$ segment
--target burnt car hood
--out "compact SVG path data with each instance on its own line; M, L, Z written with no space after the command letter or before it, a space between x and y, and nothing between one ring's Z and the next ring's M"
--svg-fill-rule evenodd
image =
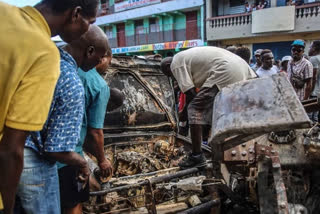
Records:
M111 88L116 88L122 91L125 97L123 105L114 111L108 112L105 119L104 128L104 133L111 133L145 131L173 131L176 126L176 116L174 111L175 107L173 92L173 88L171 82L160 70L160 61L148 60L136 57L113 57L111 65L103 77Z

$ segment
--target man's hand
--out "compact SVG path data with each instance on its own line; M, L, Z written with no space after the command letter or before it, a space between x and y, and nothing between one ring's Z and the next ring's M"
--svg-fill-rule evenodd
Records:
M80 182L85 182L86 185L86 183L90 174L90 170L87 162L81 155L75 152L47 152L45 156L53 160L58 161L71 166L75 166L79 168L79 173L78 178Z
M100 168L101 172L101 174L102 178L106 178L112 175L113 173L113 169L112 165L109 160L105 158L104 161L103 161L99 163L98 164Z
M98 166L100 167L101 173L102 178L107 178L113 174L112 165L109 160L108 161L105 157L104 148L104 139L103 130L94 128L88 127L87 137L86 138L85 145L84 145L87 151L88 151L96 157L98 161Z
M84 183L83 187L84 186L87 184L90 174L90 170L88 165L87 163L83 165L84 166L79 167L79 172L78 177L79 181Z

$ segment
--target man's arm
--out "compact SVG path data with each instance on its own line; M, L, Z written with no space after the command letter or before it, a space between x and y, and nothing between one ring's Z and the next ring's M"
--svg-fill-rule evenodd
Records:
M105 84L106 85L102 85L99 92L93 95L92 102L89 106L86 112L87 114L87 124L88 124L86 141L87 147L91 147L91 153L97 158L99 167L100 167L102 176L107 177L112 174L112 166L109 161L105 158L104 153L104 138L102 129L104 125L104 121L107 107L110 96L110 91L109 87ZM86 86L90 88L89 84Z
M308 61L304 71L305 84L307 84L306 88L305 89L305 93L304 100L309 99L312 91L313 85L312 86L313 80L313 74L314 72L312 63Z
M305 80L307 85L305 89L305 93L304 100L305 100L309 99L312 91L312 78L308 78L310 79Z
M15 199L16 188L18 184L23 167L23 154L25 142L29 132L10 128L5 126L3 134L3 137L0 143L0 192L2 196L4 207L4 213L12 213L12 211Z
M104 139L103 130L89 127L88 126L86 139L84 147L93 155L97 158L98 164L101 170L102 175L103 177L107 177L112 174L112 166L110 162L105 158L104 149Z
M82 179L83 181L87 181L90 174L90 171L87 162L82 156L75 152L49 152L45 153L46 156L47 157L54 160L71 166L75 166L79 168L80 172L79 179Z
M314 90L317 79L317 75L318 65L319 67L318 63L318 59L316 57L312 56L311 58L310 56L310 61L312 65L313 69L313 78L312 87L312 91Z
M32 68L29 69L20 82L19 85L10 101L9 109L6 115L3 137L0 143L0 191L2 195L5 211L5 213L12 213L12 208L14 204L16 189L23 167L23 154L25 142L29 131L34 131L41 130L47 118L55 87L59 74L59 57L58 52L54 46L52 50L48 50L47 54L43 54L40 58L33 62Z
M312 86L311 92L314 90L317 79L317 68L314 68L313 71Z

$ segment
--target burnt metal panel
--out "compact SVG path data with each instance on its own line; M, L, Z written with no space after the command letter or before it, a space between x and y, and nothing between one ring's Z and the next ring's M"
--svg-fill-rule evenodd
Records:
M104 77L110 87L117 88L123 92L125 96L124 104L119 108L107 114L105 121L105 130L113 130L117 129L126 130L141 130L146 129L151 130L158 129L173 130L175 127L175 121L174 102L173 89L168 79L160 70L160 64L158 61L135 58L123 57L117 57L112 60L112 65L106 73Z
M275 75L269 78L262 78L239 82L231 85L222 89L215 99L214 108L212 134L213 141L223 143L232 137L252 135L258 133L267 133L273 131L277 131L300 128L310 127L310 121L292 86L285 75Z

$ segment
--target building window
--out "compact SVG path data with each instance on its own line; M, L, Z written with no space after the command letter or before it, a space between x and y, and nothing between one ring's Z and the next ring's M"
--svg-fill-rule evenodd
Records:
M159 19L157 18L151 18L149 20L150 30L151 34L153 32L160 32Z
M138 34L145 34L145 32L143 24L143 20L136 20L135 23L135 33Z
M245 0L230 0L230 7L233 7L240 6L245 4Z
M105 25L104 30L108 38L109 39L114 38L112 27L113 26L106 26Z

